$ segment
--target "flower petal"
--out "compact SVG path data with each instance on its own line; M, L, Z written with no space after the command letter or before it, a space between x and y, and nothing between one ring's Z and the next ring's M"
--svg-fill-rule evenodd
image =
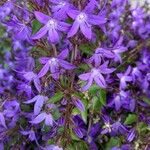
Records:
M82 112L86 111L85 110L84 104L83 104L81 100L77 99L73 99L75 100L73 101L75 106Z
M34 85L39 93L41 92L41 85L40 80L37 76L36 79L35 77L33 83L34 81Z
M90 77L88 82L87 83L83 88L82 86L82 91L85 91L89 89L93 82L93 78L91 77Z
M38 98L39 95L38 95L33 98L29 100L24 102L25 104L29 104L35 102Z
M63 60L59 60L61 67L62 67L68 70L74 69L76 67L74 65L68 62Z
M53 118L51 114L48 114L45 119L45 124L48 126L52 126L53 124Z
M43 96L39 96L37 100L36 101L35 105L34 106L34 115L38 115L40 112L43 106L44 102L44 97Z
M67 13L69 16L70 17L73 19L75 19L80 12L76 10L69 10Z
M80 79L85 81L89 79L91 74L92 73L86 73L82 74L78 76Z
M67 37L69 38L70 37L74 36L77 32L79 28L79 23L76 21L75 21L72 26L69 32L68 33Z
M36 11L34 13L37 20L42 23L45 24L50 20L50 17L40 12Z
M31 37L31 39L39 39L45 35L47 33L48 29L46 25L40 29L36 34Z
M100 73L99 76L94 77L94 80L97 84L99 86L102 88L106 88L106 83L104 78Z
M39 78L43 77L48 71L49 69L49 63L47 62L41 70L38 75Z
M58 43L59 41L59 37L58 32L54 29L50 29L48 32L48 40L52 43Z
M31 121L29 122L33 124L38 124L44 120L46 116L46 113L44 112L40 114L35 118Z
M81 24L80 23L80 27L81 31L86 38L90 40L92 38L92 34L91 25L86 22L85 22Z
M65 59L68 55L69 54L69 50L67 49L64 50L56 57L60 59Z
M1 112L0 115L0 121L1 125L7 129L7 128L4 116Z

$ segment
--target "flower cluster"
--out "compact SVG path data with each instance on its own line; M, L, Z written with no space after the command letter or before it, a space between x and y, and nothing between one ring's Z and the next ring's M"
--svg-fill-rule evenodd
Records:
M20 1L16 0L9 0L5 2L0 2L0 39L1 43L0 48L0 150L9 149L67 150L86 149L95 150L140 150L150 150L149 140L150 120L150 61L150 18L147 0L141 7L137 2L133 7L131 0L106 0L102 1L96 0L25 0Z

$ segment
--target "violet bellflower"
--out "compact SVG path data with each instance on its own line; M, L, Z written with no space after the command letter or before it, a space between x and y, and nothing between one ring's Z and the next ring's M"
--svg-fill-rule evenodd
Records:
M72 97L73 102L76 107L82 112L86 111L85 110L85 107L81 100L75 97Z
M120 64L122 62L121 53L125 52L126 50L127 52L127 48L121 45L122 41L123 41L123 37L121 36L118 41L117 41L113 47L109 48L103 47L97 48L95 52L91 58L89 58L87 62L92 63L94 63L95 66L98 66L102 63L100 62L106 58L110 59L114 59L114 61L118 62L119 60Z
M61 70L60 69L71 70L75 68L76 67L72 64L64 60L66 58L67 58L69 51L66 49L64 50L56 57L44 57L40 58L40 63L43 64L44 64L44 66L41 70L38 75L39 78L43 77L48 71L50 68L51 75L54 79L58 79L60 74L61 74Z
M48 0L54 5L51 6L54 17L58 19L66 19L68 17L67 14L70 10L70 9L74 7L69 3L69 0Z
M73 36L78 32L79 29L79 27L82 33L85 37L86 38L89 40L93 39L92 38L92 25L97 25L104 24L106 22L105 18L104 18L101 16L91 14L88 10L89 6L88 7L87 9L85 6L85 9L81 11L75 10L70 10L68 13L68 14L74 21L74 22L69 32L68 33L68 37L72 37Z
M53 126L53 118L51 114L49 113L43 112L41 113L31 121L29 122L33 124L38 124L42 122L43 120L45 123L45 125L49 126Z
M36 74L31 71L29 72L27 72L23 75L25 79L29 81L29 82L33 81L34 85L40 94L41 90L41 85L40 80Z
M110 68L109 70L108 65L109 62L107 61L100 66L96 68L92 68L90 72L79 75L79 78L82 80L87 81L87 83L83 88L82 86L82 91L85 91L89 89L93 82L94 80L95 82L98 86L102 88L106 88L107 85L105 79L102 74L108 74L112 73L115 69L114 68Z
M27 136L28 136L29 140L32 141L36 141L37 140L35 134L36 133L32 130L28 130L30 131L20 131L21 134Z
M67 23L63 22L51 17L44 14L40 12L36 11L34 13L37 20L43 24L45 25L36 33L36 34L32 36L32 39L39 39L46 35L48 32L48 41L51 43L58 43L60 39L60 32L67 32L69 29L70 25Z
M38 95L36 96L30 100L29 100L23 103L27 104L34 103L35 101L34 110L34 115L38 115L40 112L44 104L44 101L45 103L48 99L48 97L40 95Z
M58 147L60 146L54 145L49 145L45 147L44 150L63 150L63 148Z
M127 87L127 83L125 82L129 82L133 81L131 74L130 76L131 72L131 66L129 66L125 73L118 73L117 75L120 80L120 89L125 89Z
M0 123L3 127L7 129L5 118L3 112L0 112Z
M111 102L107 105L110 107L113 107L114 105L115 110L118 111L121 109L122 106L124 108L131 111L132 112L134 111L135 107L135 100L131 98L131 96L130 91L123 91L121 90L118 94L114 94L114 98L111 98Z
M13 18L8 22L5 24L8 26L12 29L14 33L14 37L19 40L24 40L22 41L27 40L30 44L31 42L31 38L30 40L31 34L31 28L21 21L15 16L13 16Z

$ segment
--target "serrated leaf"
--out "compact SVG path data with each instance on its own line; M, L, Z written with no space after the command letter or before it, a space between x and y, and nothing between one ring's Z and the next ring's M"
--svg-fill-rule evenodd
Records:
M129 114L126 119L124 123L124 124L129 125L130 125L136 122L137 120L137 115L135 114Z
M48 100L48 102L53 103L55 103L61 100L63 97L64 96L62 92L56 92L58 93L54 93L56 94Z

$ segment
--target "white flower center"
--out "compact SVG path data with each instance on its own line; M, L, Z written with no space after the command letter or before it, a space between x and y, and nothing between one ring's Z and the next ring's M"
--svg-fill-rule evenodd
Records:
M124 76L122 77L121 78L121 82L125 82L126 80L125 81L125 76Z
M65 6L66 4L66 2L62 1L58 4L61 6Z
M105 123L105 128L107 128L110 133L111 131L111 125L109 123Z
M77 20L80 22L82 22L86 21L87 17L88 16L84 13L80 13L77 17Z
M100 74L98 69L94 68L91 70L91 72L93 77L98 76Z
M48 29L49 28L53 28L54 30L57 26L57 23L54 19L50 19L47 24Z
M55 58L53 58L49 60L49 64L52 65L56 65L58 62L59 61Z

